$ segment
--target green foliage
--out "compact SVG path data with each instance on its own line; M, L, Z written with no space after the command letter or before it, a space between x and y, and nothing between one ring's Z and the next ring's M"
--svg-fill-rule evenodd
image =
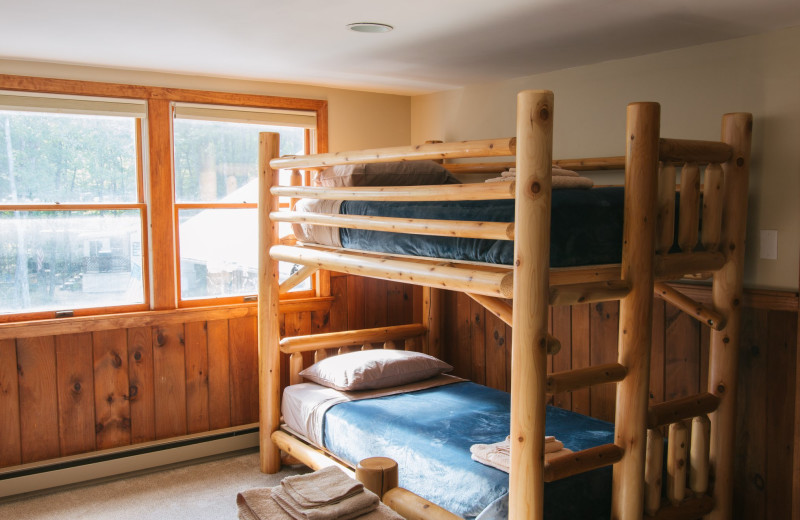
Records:
M13 164L9 162L6 146L0 147L0 202L12 202L15 197L20 202L135 202L137 197L135 119L130 117L116 117L9 111L0 111L0 143L6 143L5 120L9 122ZM16 190L14 195L11 177L13 173Z
M115 210L48 211L3 209L0 213L0 313L107 305L142 301L141 284L142 255L139 212L134 210ZM0 110L0 204L29 203L129 203L138 201L136 133L137 119L132 117L85 115ZM244 201L239 190L258 177L258 132L277 131L281 133L281 154L295 154L304 152L304 129L251 124L178 119L174 121L175 189L179 201L215 202L236 192L236 202ZM100 259L90 246L95 242L109 243L110 250L101 252L115 262L108 271L122 270L131 274L129 287L87 290L80 282Z
M178 201L217 201L256 178L258 173L258 133L266 131L281 132L281 155L303 153L304 143L304 131L300 128L277 127L244 123L175 119L174 125L175 173L175 193Z

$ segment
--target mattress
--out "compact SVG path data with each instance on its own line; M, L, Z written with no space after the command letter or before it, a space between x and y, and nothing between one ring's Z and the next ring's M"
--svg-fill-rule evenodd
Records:
M624 189L617 187L606 188L553 190L552 197L550 256L552 268L620 263L624 208ZM296 225L294 234L301 240L360 250L511 265L513 261L513 241L489 240L417 235L342 228L330 228L324 229L320 226ZM514 222L514 200L493 200L489 201L441 201L407 202L345 201L340 203L320 202L320 207L306 202L297 208L306 211L333 212L349 215L380 216L402 218L504 222Z
M465 518L484 520L506 518L508 474L471 460L469 448L472 444L497 442L509 435L510 415L510 396L506 393L469 382L459 382L424 390L336 404L328 409L323 420L323 445L329 452L354 465L365 457L389 456L398 462L401 486ZM606 467L545 485L545 518L549 520L576 519L608 519L610 514L611 468ZM546 434L556 436L568 448L575 451L613 442L613 425L569 411L547 407ZM297 417L298 409L312 409L316 405L304 402L292 412L287 409L293 401L296 405L316 392L303 390L304 396L298 397L289 386L284 393L283 417L293 416L293 428L302 430L305 419ZM325 392L318 392L325 400Z

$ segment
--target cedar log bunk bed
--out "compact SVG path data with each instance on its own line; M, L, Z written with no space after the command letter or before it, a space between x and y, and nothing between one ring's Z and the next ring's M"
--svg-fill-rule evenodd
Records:
M613 159L552 161L553 93L546 91L525 91L518 94L516 138L444 143L353 152L278 158L278 134L260 135L260 244L259 342L261 471L274 474L281 466L280 449L313 468L331 464L355 467L281 429L280 353L289 354L290 384L301 383L302 352L316 351L317 359L325 357L325 349L383 343L387 349L405 338L418 338L424 352L436 356L440 350L440 288L465 292L512 326L510 416L511 464L508 481L508 518L542 520L546 483L613 465L611 512L612 519L731 517L736 378L752 116L741 112L723 116L720 142L660 138L660 106L656 103L632 103L627 109L623 234L620 264L550 269L551 164L585 170L614 169ZM319 268L423 285L423 324L279 339L278 294ZM516 182L412 187L346 188L280 187L278 169L320 169L336 164L510 156L516 156ZM495 265L327 248L304 244L280 245L277 222L291 221L407 233L451 235L514 241L514 265ZM648 407L653 290L711 328L708 390L703 394ZM558 340L548 335L548 306L620 299L618 363L546 375L546 356L558 349ZM515 223L505 224L360 217L297 215L279 209L278 197L360 200L516 200ZM546 395L606 382L617 382L613 441L544 462ZM399 487L386 493L383 499L407 518L458 518L449 512ZM694 275L713 278L711 308L696 303L663 282ZM306 267L279 287L278 261L289 261ZM701 208L699 165L706 165ZM683 165L677 201L675 165Z

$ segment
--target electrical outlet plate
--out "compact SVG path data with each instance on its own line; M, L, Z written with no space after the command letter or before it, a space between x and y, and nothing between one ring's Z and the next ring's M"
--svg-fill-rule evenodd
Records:
M777 260L778 247L777 230L760 230L760 259Z

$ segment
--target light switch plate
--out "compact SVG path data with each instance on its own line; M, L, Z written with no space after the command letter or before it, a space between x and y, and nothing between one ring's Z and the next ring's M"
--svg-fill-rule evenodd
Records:
M760 259L777 260L778 249L777 230L760 230Z

